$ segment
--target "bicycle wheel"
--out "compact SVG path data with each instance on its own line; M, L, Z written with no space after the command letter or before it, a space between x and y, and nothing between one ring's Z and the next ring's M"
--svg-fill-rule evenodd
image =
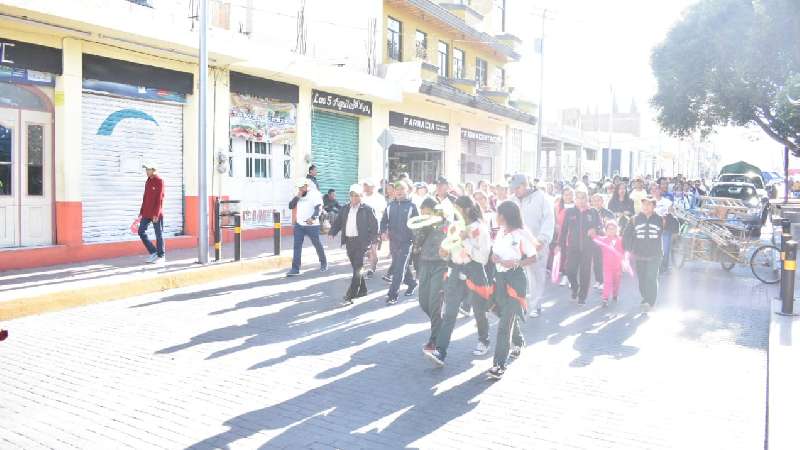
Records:
M751 257L750 262L751 269L755 277L765 284L777 284L780 280L781 268L780 251L777 247L770 245L763 245L756 249Z
M717 257L722 268L727 271L731 271L735 265L736 265L737 261L732 254L738 254L738 250L729 247L727 250L717 247Z

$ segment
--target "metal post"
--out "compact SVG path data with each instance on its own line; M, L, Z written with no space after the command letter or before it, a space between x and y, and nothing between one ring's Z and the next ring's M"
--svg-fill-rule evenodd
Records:
M241 261L241 232L242 234L241 225L241 214L238 213L233 216L234 218L234 261Z
M541 176L541 160L543 140L542 132L543 112L544 75L544 48L545 26L547 13L547 9L544 9L542 16L542 27L540 41L540 78L537 125L538 125L536 167L536 177L547 178L547 176Z
M199 70L198 133L198 158L197 162L198 170L199 209L198 220L198 263L203 264L208 264L208 242L209 238L208 227L208 217L207 154L207 141L206 137L207 131L208 61L207 41L208 25L208 0L199 0L199 36L200 40L199 49Z
M794 315L793 311L794 295L794 284L796 267L797 247L797 241L791 240L786 243L786 257L783 263L783 272L781 282L782 286L786 285L786 287L781 296L782 303L780 315Z
M281 215L279 211L273 211L273 230L274 252L275 255L280 255L281 249Z
M221 219L221 206L219 198L217 198L215 203L214 220L215 225L214 230L214 234L215 240L214 245L215 257L215 261L220 261L221 257L222 249L222 242Z
M780 299L783 299L786 293L787 287L788 276L785 270L785 262L787 258L786 251L788 243L792 238L791 234L783 233L781 237L780 257L781 261L781 275L779 289L780 289L779 296Z
M788 203L788 197L790 188L789 185L789 147L785 145L784 150L784 203Z

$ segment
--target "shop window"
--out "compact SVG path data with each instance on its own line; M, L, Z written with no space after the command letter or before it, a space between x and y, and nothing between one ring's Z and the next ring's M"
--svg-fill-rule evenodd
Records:
M29 124L27 127L27 165L27 187L29 196L43 196L43 161L44 125L35 124Z
M402 26L401 22L388 16L387 37L387 54L390 59L397 61L401 61L402 55L402 45L401 40L402 30Z
M418 60L427 61L427 51L428 45L427 34L417 29L415 39L415 46L416 56Z
M465 56L464 51L460 49L454 48L453 51L453 77L456 79L465 79L464 68L464 64Z
M480 58L476 58L475 75L475 79L479 87L484 87L487 85L488 71L488 66L486 61Z
M9 128L0 125L0 195L8 196L12 194L12 140L13 130Z
M271 155L271 144L263 142L246 141L246 178L256 178L267 179L271 178L272 170L270 155Z
M449 78L449 66L448 62L449 58L449 46L447 43L439 41L438 46L438 73L440 77Z

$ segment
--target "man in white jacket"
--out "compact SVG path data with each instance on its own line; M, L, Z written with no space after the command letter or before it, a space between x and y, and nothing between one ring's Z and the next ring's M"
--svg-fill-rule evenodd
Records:
M308 236L316 250L319 259L321 272L325 272L328 268L325 252L320 240L320 215L322 207L322 196L309 179L301 179L296 182L297 193L289 203L289 208L295 210L295 223L293 223L293 236L294 242L292 267L286 276L291 277L300 275L301 257L304 239Z
M549 247L554 235L555 217L553 200L541 189L530 189L527 177L521 173L513 176L509 182L509 187L512 194L512 200L520 207L525 228L538 240L539 244L537 251L538 257L535 263L525 267L527 274L529 286L529 296L530 302L529 309L531 317L538 317L541 313L541 302L546 282L547 254Z

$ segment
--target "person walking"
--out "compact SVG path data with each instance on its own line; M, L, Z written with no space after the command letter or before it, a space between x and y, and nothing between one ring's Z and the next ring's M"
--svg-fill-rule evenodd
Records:
M593 241L601 228L601 220L596 210L589 208L587 193L579 191L575 193L575 207L567 209L559 241L562 252L566 252L567 275L569 279L572 293L572 300L577 299L579 305L585 305L589 290L592 262L596 246Z
M370 207L374 212L378 225L382 222L383 216L387 205L386 198L375 189L377 185L374 180L368 178L362 181L363 193L362 198L362 202ZM378 252L380 245L380 240L377 236L375 241L371 243L367 251L367 270L365 273L365 278L370 279L374 274L377 268L378 258Z
M651 195L655 202L655 213L663 219L662 242L662 256L661 267L659 273L667 274L671 268L671 247L673 234L678 231L677 219L672 216L671 211L673 205L672 194L669 192L670 197L666 196L665 192L667 181L663 179L661 185L654 186L651 190Z
M664 225L664 219L655 213L656 200L652 197L646 197L642 202L641 211L631 222L625 230L623 241L624 247L630 251L634 260L639 289L642 298L641 306L644 313L654 306L658 295L658 277L663 255L662 236Z
M499 317L493 366L488 373L491 378L500 379L505 372L509 356L517 358L525 344L519 322L524 319L526 308L526 291L529 284L526 278L525 267L535 263L537 258L537 248L545 248L525 229L520 209L515 203L507 201L498 205L497 219L501 227L492 249L492 260L495 265L495 300Z
M429 225L415 232L415 246L420 247L418 277L419 286L418 299L421 308L430 319L430 333L429 338L422 350L426 351L434 351L438 332L442 322L442 309L444 298L444 284L447 271L447 261L439 253L439 249L446 236L444 230L447 224L443 217L443 212L434 199L426 198L421 205L421 215L442 218L441 222Z
M608 209L604 207L604 198L599 194L593 194L590 198L590 204L593 209L598 212L601 221L601 225L597 234L602 234L606 221L614 219L614 214ZM598 290L603 290L604 277L603 264L603 254L601 250L598 246L595 246L594 257L592 262L595 281L593 287Z
M398 294L401 282L407 286L405 296L410 297L414 295L417 285L412 273L410 261L413 238L413 233L408 227L408 220L418 215L418 211L416 207L408 198L409 185L404 181L397 181L395 185L395 198L387 207L380 226L382 240L389 241L392 260L390 272L391 282L386 302L388 306L398 303Z
M609 299L611 299L616 303L618 300L622 274L622 262L624 258L624 251L622 239L619 235L619 228L616 221L610 220L605 223L605 235L596 237L594 240L602 254L602 265L603 277L602 298L603 306L607 308Z
M637 177L633 182L633 188L629 195L629 197L633 203L634 211L634 215L640 214L641 210L642 200L649 195L644 187L644 183L642 179Z
M561 191L559 199L555 203L554 207L555 221L555 237L556 241L560 241L560 236L562 235L565 216L567 211L575 206L574 199L575 195L575 191L568 187L563 187ZM567 286L569 283L566 273L566 252L561 248L559 264L561 275L560 286Z
M322 272L327 271L328 265L324 249L320 240L320 216L322 209L322 196L310 180L307 178L296 181L297 193L289 203L289 208L295 210L295 222L293 226L293 255L292 266L286 277L300 276L300 271L303 244L306 236L308 236L316 250Z
M524 175L517 174L513 176L510 182L510 187L513 194L513 202L519 207L525 229L536 239L538 246L535 250L537 254L542 254L546 256L554 235L555 225L555 211L553 201L542 189L530 189L527 179ZM527 291L531 301L529 311L530 317L539 317L541 313L541 304L547 277L547 257L538 259L525 267L527 275L528 287Z
M491 293L483 266L489 261L491 243L487 227L482 223L480 210L468 196L460 196L455 203L456 211L466 224L460 234L461 244L449 249L443 246L439 250L441 256L447 259L449 267L444 289L444 308L442 322L436 337L435 349L425 351L425 355L438 366L443 366L461 304L466 299L470 299L475 313L479 342L472 354L477 356L487 354L490 343L488 337L489 326L486 312ZM452 221L450 227L457 226Z
M163 179L157 173L157 165L153 162L148 162L143 165L147 175L142 202L139 214L140 219L138 231L138 234L149 254L149 258L145 261L150 264L163 264L165 261L165 252L163 236L163 204L165 192ZM151 223L156 237L156 246L154 247L147 234L147 230Z
M346 247L347 254L353 271L350 285L342 301L343 306L353 305L353 299L367 295L367 287L362 271L366 252L369 246L376 240L378 233L378 224L374 212L371 207L362 202L362 187L358 184L354 184L349 189L350 202L342 208L329 233L332 239L341 232L341 244Z

